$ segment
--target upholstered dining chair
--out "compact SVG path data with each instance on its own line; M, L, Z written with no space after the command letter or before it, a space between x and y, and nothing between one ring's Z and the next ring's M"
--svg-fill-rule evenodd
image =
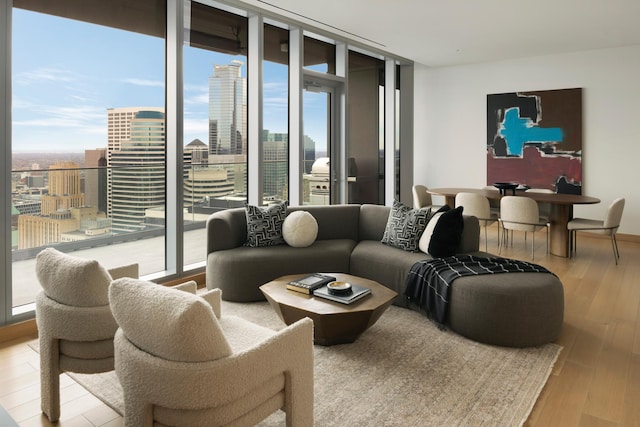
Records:
M433 205L432 197L430 193L428 192L428 188L423 185L417 184L412 186L413 203L413 207L417 209L422 208L429 208L431 211L435 211L442 207L442 205Z
M496 215L499 216L500 210L500 200L497 198L489 198L490 209L491 213ZM482 187L483 190L492 192L499 193L499 191L495 186L491 185L487 185Z
M313 321L305 318L277 332L234 316L222 316L220 305L221 290L214 289L200 295L179 291L141 280L123 278L112 282L109 292L111 308L119 327L115 337L115 370L124 391L124 426L131 427L162 425L239 425L254 425L279 409L286 412L286 426L313 426Z
M128 276L138 278L138 265L134 264L107 270L97 261L75 257L61 252L53 248L48 248L41 251L36 258L36 273L42 289L36 296L36 320L39 337L41 393L41 409L51 422L56 422L60 415L60 392L59 377L62 372L93 373L107 372L114 369L114 352L113 339L117 326L110 309L108 301L108 289L112 279Z
M575 218L569 221L567 227L570 234L570 255L575 254L576 250L577 231L589 231L594 233L607 235L610 236L616 266L620 256L615 235L620 225L625 203L625 198L617 198L608 207L604 220L600 220L581 218Z
M488 247L487 240L487 226L498 221L498 215L494 213L491 213L489 201L486 197L481 194L477 193L459 192L455 198L455 207L463 206L465 215L470 215L478 218L480 225L484 225L485 243L485 250L486 252ZM498 242L500 238L498 226Z
M524 231L526 241L526 233L532 232L532 259L534 259L535 253L535 232L540 229L544 228L547 232L546 237L546 247L548 253L549 241L549 223L540 219L538 206L536 201L530 198L522 196L503 196L501 199L499 224L502 226L502 238L500 241L499 253L501 253L502 246L508 239L508 230Z

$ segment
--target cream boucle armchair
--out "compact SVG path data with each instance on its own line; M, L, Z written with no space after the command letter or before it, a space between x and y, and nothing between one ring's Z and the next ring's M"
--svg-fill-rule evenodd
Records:
M109 293L111 308L119 326L115 339L115 368L124 392L124 425L130 427L160 425L183 426L252 426L279 409L286 411L286 426L313 426L313 322L307 318L299 321L278 332L257 325L235 316L220 316L220 290L216 289L199 296L140 280L120 279L112 282Z
M138 278L138 265L134 264L113 269L107 270L96 261L71 256L49 247L38 254L36 260L36 273L42 289L36 296L36 319L39 336L41 391L41 409L51 422L58 421L60 414L60 400L59 377L62 372L93 373L106 372L114 369L114 352L113 339L117 326L110 309L108 299L108 289L112 279L128 276Z

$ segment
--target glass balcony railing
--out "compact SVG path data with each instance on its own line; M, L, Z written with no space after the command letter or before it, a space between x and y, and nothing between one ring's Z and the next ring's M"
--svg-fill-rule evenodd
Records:
M63 252L100 261L107 268L134 262L139 263L141 276L156 277L165 271L165 165L161 163L134 167L86 168L59 165L47 170L12 170L12 306L16 312L31 304L40 288L35 271L35 257L44 247L54 247ZM183 177L183 218L184 266L203 266L206 256L205 226L207 217L215 211L243 206L246 201L246 162L233 162L198 165L185 165Z

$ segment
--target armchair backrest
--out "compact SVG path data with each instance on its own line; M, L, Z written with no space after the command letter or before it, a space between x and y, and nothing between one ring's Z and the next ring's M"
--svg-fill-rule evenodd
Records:
M109 273L98 261L80 258L68 255L53 248L48 248L41 251L36 258L36 274L45 294L56 302L70 306L86 307L108 306L108 288L112 278Z
M231 355L232 351L225 337L212 308L203 298L193 294L139 279L123 278L112 281L109 290L109 299L113 315L127 339L140 349L148 353L163 359L181 362L198 362L214 360Z

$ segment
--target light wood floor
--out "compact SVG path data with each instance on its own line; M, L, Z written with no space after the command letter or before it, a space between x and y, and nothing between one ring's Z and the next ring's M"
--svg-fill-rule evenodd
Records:
M565 319L563 332L557 342L564 347L548 382L535 405L525 426L640 426L640 242L619 241L621 257L619 265L615 265L609 240L581 235L578 239L578 254L576 258L567 259L545 254L545 242L544 231L536 234L536 256L534 261L550 269L560 277L565 289ZM21 426L45 426L52 425L40 414L38 363L38 355L26 344L36 338L33 334L0 344L0 403ZM62 415L59 426L121 426L123 419L64 374L61 381ZM530 246L525 246L523 234L516 233L513 246L505 249L501 255L530 261ZM489 252L497 253L497 229L495 225L489 228Z

